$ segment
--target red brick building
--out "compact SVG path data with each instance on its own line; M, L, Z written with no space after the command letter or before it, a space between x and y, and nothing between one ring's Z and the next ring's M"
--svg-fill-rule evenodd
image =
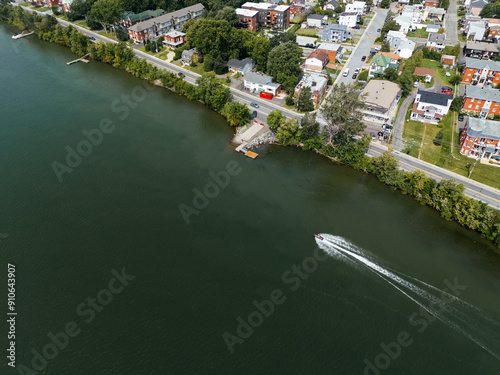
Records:
M186 43L186 34L182 32L173 30L172 30L165 34L164 35L164 39L163 43L166 47L173 48L175 48L174 49L183 45Z

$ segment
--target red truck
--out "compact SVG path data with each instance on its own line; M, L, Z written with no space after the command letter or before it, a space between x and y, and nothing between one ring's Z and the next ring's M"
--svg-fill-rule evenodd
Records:
M273 98L273 94L271 93L266 92L262 91L261 93L260 91L260 97L263 98L267 99L271 99Z

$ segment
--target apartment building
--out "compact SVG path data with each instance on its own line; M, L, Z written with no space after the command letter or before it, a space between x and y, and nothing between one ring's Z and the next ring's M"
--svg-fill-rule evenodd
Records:
M284 29L289 26L290 16L290 6L286 5L278 5L270 3L261 3L245 2L241 7L237 9L245 9L258 12L257 17L257 23L258 27L264 27L280 29Z
M482 87L470 85L465 85L465 92L463 96L462 110L467 111L479 112L480 118L485 118L490 115L500 114L500 90L486 87Z
M480 86L488 86L493 85L495 88L500 82L500 62L489 60L483 60L472 58L465 58L465 61L462 73L462 83Z
M486 157L489 161L492 157L500 160L500 147L499 143L500 139L500 122L477 118L469 116L460 137L460 153L472 157Z

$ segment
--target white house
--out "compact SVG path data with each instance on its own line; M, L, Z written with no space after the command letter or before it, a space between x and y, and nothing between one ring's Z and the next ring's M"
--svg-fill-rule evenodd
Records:
M441 51L445 49L446 34L430 33L428 37L428 39L426 45L430 50L436 50L440 52Z
M326 16L316 14L312 14L307 17L307 23L308 27L315 28L321 28L328 17L325 15Z
M275 95L280 92L281 84L272 82L272 77L262 74L249 71L245 74L244 79L244 89L254 93L267 92Z
M448 112L453 100L453 96L419 89L417 93L411 113L411 120L424 121L434 123L436 123L442 119Z
M324 9L325 10L331 10L333 11L339 4L337 0L330 0L325 4Z
M315 50L306 58L305 65L305 70L308 71L317 72L321 72L328 62L328 53L321 50Z
M360 1L355 1L351 4L347 4L345 10L347 12L355 12L359 14L360 15L365 15L366 13L366 2Z
M484 37L486 30L486 22L482 21L478 22L473 22L469 24L469 26L467 34L467 38L468 40L481 41Z
M394 53L398 54L401 58L406 59L410 58L415 50L416 44L414 41L407 39L406 35L402 32L390 30L387 34L386 38L390 45L391 49L395 49Z
M358 13L354 12L344 12L339 14L338 23L340 25L344 25L350 27L355 27L358 21L359 16Z
M406 5L403 9L398 16L395 17L394 20L400 27L400 31L404 32L405 34L410 31L415 29L415 25L420 23L422 19L422 14L419 6L413 5L414 6Z
M243 75L250 71L255 67L255 63L253 59L249 58L246 58L242 60L232 59L230 59L227 64L228 68L229 71L233 73L239 73Z

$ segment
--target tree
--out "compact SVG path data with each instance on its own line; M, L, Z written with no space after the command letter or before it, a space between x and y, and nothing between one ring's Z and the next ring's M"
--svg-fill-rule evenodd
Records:
M267 67L268 56L271 49L270 40L265 37L258 36L252 34L252 38L251 38L244 43L244 48L249 56L255 61L255 65L257 70L262 71L266 71Z
M95 20L96 20L101 24L105 31L107 31L107 25L111 25L118 21L123 11L119 2L119 0L97 0L92 6L90 13Z
M400 25L397 24L396 21L392 20L390 20L384 24L381 30L381 36L379 37L381 41L384 40L387 33L392 30L395 31L399 31L400 29Z
M441 145L443 141L443 130L441 129L436 135L434 139L433 140L433 144L437 146L441 146Z
M233 27L238 25L239 23L239 18L235 11L235 9L229 6L227 6L220 10L219 10L214 18L217 20L225 20Z
M460 43L457 43L452 49L451 53L450 54L452 55L457 56L459 55L461 50L461 46Z
M291 42L296 43L297 35L298 34L286 32L282 32L275 35L270 39L270 47L273 48L279 45L284 43Z
M243 125L249 122L250 118L250 111L247 105L240 103L236 101L228 101L224 106L221 112L222 115L226 117L231 126L236 126Z
M227 20L200 19L188 29L186 38L191 49L196 48L199 54L204 55L210 54L215 59L220 58L226 62L233 56L237 56L242 48L241 41L236 38L237 34L237 30L232 27Z
M440 28L439 28L437 33L440 34L444 34L445 33L445 29L442 27Z
M295 103L293 97L292 97L288 95L285 99L285 104L289 106L293 106Z
M390 0L382 0L380 4L380 7L384 9L388 9L390 6Z
M129 39L129 35L127 29L119 26L115 28L115 34L116 36L119 41L126 41Z
M276 138L282 145L286 146L291 145L295 145L298 143L299 127L296 119L291 119L283 124L277 129L276 134Z
M268 114L266 121L268 125L272 130L276 131L280 126L286 122L286 118L282 113L280 110L275 110L271 112Z
M311 88L307 86L308 87L303 87L300 91L300 93L298 99L297 104L299 111L308 112L314 110L314 105L311 99Z
M459 96L455 96L455 97L452 102L450 108L450 110L457 112L458 112L461 110L462 104L462 100Z
M384 72L384 77L388 80L392 82L394 82L399 78L398 71L394 68L388 67Z
M499 18L500 16L500 2L497 1L497 2L486 4L482 9L479 15L482 18Z
M206 55L204 58L204 71L207 72L214 70L214 60L212 56L210 55Z
M364 97L360 96L354 84L346 85L342 83L339 85L332 87L331 92L321 110L323 116L327 123L327 144L333 145L333 137L338 133L343 132L343 138L352 136L361 132L365 127L362 121L363 114L359 111L365 107L364 101Z
M386 40L384 40L384 42L382 44L380 51L383 52L390 52L390 45L388 41Z
M404 70L398 79L398 83L403 91L403 95L405 96L409 94L412 91L414 82L414 78L413 73L408 70Z
M302 72L300 66L303 50L297 45L291 42L286 42L275 47L269 52L267 67L267 73L277 79L279 73L281 73L285 76L292 76L299 77Z
M306 141L316 139L319 141L318 137L320 124L316 120L316 113L306 113L302 118L300 124L299 140L303 142L308 142ZM307 146L314 147L319 147L318 142L310 142Z
M226 62L221 58L219 57L214 60L214 72L217 74L225 74L228 70Z
M461 80L461 77L459 75L455 75L451 77L449 81L451 85L456 85L460 84Z

